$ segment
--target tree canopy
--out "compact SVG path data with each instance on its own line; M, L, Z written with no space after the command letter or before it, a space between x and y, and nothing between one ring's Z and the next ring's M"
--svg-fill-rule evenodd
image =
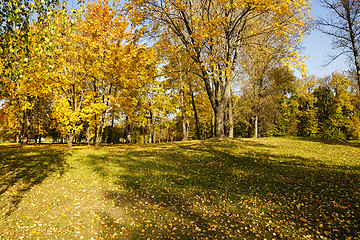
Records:
M75 143L93 143L96 147L101 143L138 142L151 143L163 141L234 137L255 137L277 135L317 136L342 139L358 139L359 108L358 93L353 84L354 75L335 73L323 79L313 76L307 76L300 51L301 43L311 23L309 2L304 0L290 1L207 0L169 1L130 0L125 2L99 0L69 11L65 1L36 1L32 3L20 1L6 1L2 4L0 66L0 95L1 101L0 138L13 139L25 146L30 139L40 142L44 137L59 141L66 140L69 148ZM356 47L358 14L354 9L350 13L354 29ZM321 24L330 33L336 25L326 25L325 19ZM303 73L302 79L295 77L293 68ZM353 49L338 39L344 48ZM323 1L329 7L335 7L331 2Z

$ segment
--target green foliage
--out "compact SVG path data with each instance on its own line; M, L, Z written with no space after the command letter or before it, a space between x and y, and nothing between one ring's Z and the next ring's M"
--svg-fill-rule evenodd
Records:
M298 131L300 136L313 136L317 134L318 132L318 121L316 113L316 109L315 102L316 104L316 99L313 95L309 94L305 94L307 95L300 96L299 99L299 111L298 120L299 122L298 127Z
M280 116L277 123L275 128L274 135L279 136L286 136L293 135L291 136L297 135L298 129L298 123L299 105L298 101L292 97L288 98L284 98L286 99L281 103L280 108L279 110L281 115Z
M348 79L345 76L338 73L333 73L331 77L323 80L324 82L314 91L314 95L317 99L316 107L317 109L317 116L319 123L319 134L321 137L345 140L353 137L352 121L357 121L357 118L354 113L354 107L352 104L352 99L353 97L349 91L350 83Z
M308 78L303 80L298 89L294 91L290 98L286 97L279 108L280 114L273 135L279 135L319 136L323 138L344 140L353 139L359 139L359 109L356 100L358 97L354 94L353 87L350 80L345 75L337 73L333 73L332 75L323 79Z
M29 44L31 43L31 39L29 35L31 26L30 22L32 18L38 23L42 25L46 25L46 20L50 18L53 12L59 5L61 1L60 0L42 1L36 1L30 2L26 0L4 0L0 5L0 34L1 38L0 45L0 57L6 69L10 70L9 76L22 74L16 70L17 60L17 56L23 52L29 50ZM63 5L64 8L66 6L66 2ZM1 74L7 73L5 71Z

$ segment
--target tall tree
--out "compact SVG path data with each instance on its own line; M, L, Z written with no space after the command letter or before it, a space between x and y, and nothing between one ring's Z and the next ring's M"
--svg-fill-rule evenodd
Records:
M332 37L332 45L334 49L338 50L338 53L332 57L331 61L332 61L343 55L347 55L352 61L355 67L356 73L356 78L359 89L360 89L360 62L359 58L360 44L360 0L321 0L321 2L326 9L328 9L328 13L326 18L320 18L317 22L319 27L322 32Z
M92 119L94 126L94 146L98 146L105 126L106 116L110 108L111 100L113 102L116 94L115 90L119 90L124 87L127 81L135 81L138 79L128 78L124 77L129 60L132 60L127 57L132 55L137 56L142 50L132 43L134 39L131 29L127 32L128 22L125 17L121 15L117 9L111 6L107 0L101 0L97 2L89 3L86 9L86 12L83 19L79 18L76 29L78 40L77 39L78 47L84 61L82 65L78 66L81 73L87 80L89 84L88 89L91 93L93 101L89 106L88 111L88 115L91 111Z
M198 76L202 78L206 91L215 115L215 137L224 138L224 114L230 94L231 84L235 77L235 70L243 65L239 62L239 56L244 53L243 49L253 44L261 47L262 43L254 40L257 36L271 32L281 35L284 41L295 43L302 36L307 15L308 2L304 0L290 1L272 1L224 0L220 1L210 0L205 1L199 0L178 1L160 0L155 1L145 0L130 0L127 6L134 22L139 23L145 20L153 27L149 32L158 35L162 33L172 32L180 43L182 48L187 52L199 69Z
M313 93L316 98L317 114L320 129L319 133L321 137L340 139L345 140L353 137L352 130L353 121L358 121L352 101L353 95L349 92L351 83L347 77L342 74L334 72L331 76L325 78L320 81L320 85Z
M31 123L31 110L39 97L47 92L48 85L43 83L48 80L51 66L50 62L52 57L53 45L53 28L52 21L54 9L63 9L58 7L60 1L56 0L52 1L36 1L32 3L28 1L16 0L12 1L4 0L0 6L0 61L3 65L0 69L0 93L7 100L14 104L13 110L17 109L20 124L19 129L21 140L21 145L27 145L29 130ZM63 7L67 6L64 3Z
M28 32L29 43L27 45L27 49L19 48L15 57L17 60L14 62L17 66L13 65L12 69L5 69L1 78L2 88L5 94L4 99L9 102L9 107L16 112L19 119L19 128L20 143L22 146L27 144L29 132L32 121L32 111L35 105L42 99L44 99L51 94L51 84L49 84L49 80L52 73L53 44L51 39L53 34L51 32L53 28L49 25L45 25L34 22Z
M190 122L192 115L195 119L196 135L197 139L201 139L200 132L200 123L196 103L195 96L197 92L202 90L199 86L199 78L196 74L198 70L192 59L180 48L176 45L171 45L171 42L165 42L161 48L164 52L165 50L168 63L165 67L165 71L164 76L167 77L167 84L166 86L170 91L176 105L180 104L181 117L182 121L183 137L184 141L188 140L190 132Z

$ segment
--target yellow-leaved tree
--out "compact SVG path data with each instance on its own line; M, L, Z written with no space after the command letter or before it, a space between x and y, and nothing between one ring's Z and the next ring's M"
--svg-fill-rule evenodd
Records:
M111 6L108 0L100 0L96 2L92 2L87 5L83 13L76 14L67 22L65 35L59 38L57 51L58 55L58 73L56 83L56 102L53 108L53 117L56 121L54 125L67 137L68 147L72 147L74 137L80 133L86 124L89 128L88 134L93 136L95 146L99 145L105 124L109 117L112 106L118 109L126 108L134 103L131 97L131 93L140 88L148 81L153 80L146 69L150 61L152 64L153 54L146 46L138 44L138 33L129 27L128 21L115 4Z
M8 57L14 60L12 69L3 69L3 73L1 78L3 94L3 97L6 103L6 110L10 113L6 117L6 127L8 132L12 132L12 134L17 135L22 147L27 144L34 114L33 111L35 106L40 102L52 98L52 90L50 82L53 72L53 67L51 64L53 60L53 44L52 40L53 33L53 29L49 22L39 23L34 21L29 29L28 36L29 42L26 49L20 47L16 52L16 56L11 56L11 49ZM39 135L44 133L43 127L39 125L32 127L38 130L37 133ZM37 119L37 124L40 124L41 119ZM43 112L45 104L41 109ZM40 116L45 117L44 114Z
M126 6L134 23L147 24L150 35L157 36L171 32L171 36L178 41L199 69L198 75L202 80L215 115L215 137L224 138L224 118L225 110L230 94L232 81L236 78L235 71L243 67L240 56L246 53L246 49L250 47L259 47L264 45L256 39L259 35L274 34L280 36L283 41L290 46L298 43L304 35L305 27L308 17L308 0L287 1L289 0L272 1L260 0L255 1L243 0L194 0L180 1L158 0L129 0ZM287 60L294 63L299 64L295 47L293 53Z

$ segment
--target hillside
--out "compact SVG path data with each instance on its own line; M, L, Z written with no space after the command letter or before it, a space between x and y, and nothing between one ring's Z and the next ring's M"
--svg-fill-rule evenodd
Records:
M348 239L360 239L359 183L360 179L360 145L356 143L346 143L323 141L315 139L285 138L262 138L219 141L213 140L141 145L106 145L99 148L77 146L70 150L61 145L30 146L19 148L12 145L0 145L0 216L0 239L194 239Z

